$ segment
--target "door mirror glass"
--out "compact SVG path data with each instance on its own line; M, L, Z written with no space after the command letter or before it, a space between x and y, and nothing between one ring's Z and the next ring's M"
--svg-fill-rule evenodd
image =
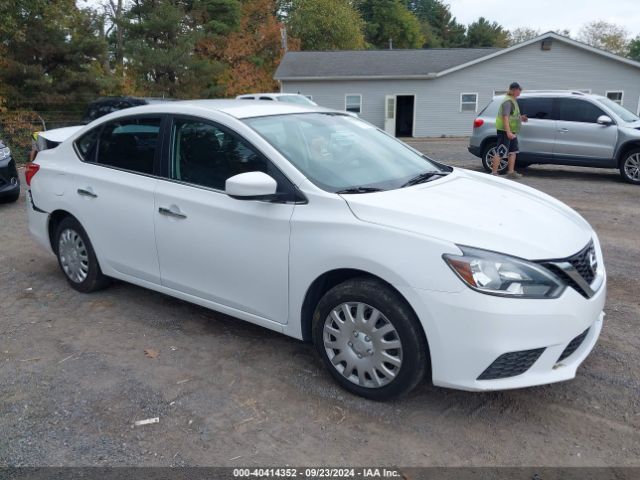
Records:
M602 115L597 118L597 123L603 125L611 125L613 124L613 120L608 116L606 115Z
M239 174L228 178L225 183L225 191L229 196L241 199L265 199L276 194L277 186L277 182L270 176L262 172L255 171Z

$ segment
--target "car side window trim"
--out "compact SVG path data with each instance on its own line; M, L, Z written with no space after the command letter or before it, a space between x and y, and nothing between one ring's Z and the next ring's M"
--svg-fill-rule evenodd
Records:
M248 139L231 128L209 119L190 115L168 115L166 129L164 130L162 164L161 168L162 174L159 178L162 180L187 186L201 189L220 194L227 195L225 191L211 187L173 178L173 136L174 126L177 120L198 122L208 124L227 134L233 135L241 139L260 157L279 173L286 182L286 187L289 192L285 192L284 198L278 198L271 200L256 200L268 203L303 204L307 204L308 201L306 197L297 187L268 156Z

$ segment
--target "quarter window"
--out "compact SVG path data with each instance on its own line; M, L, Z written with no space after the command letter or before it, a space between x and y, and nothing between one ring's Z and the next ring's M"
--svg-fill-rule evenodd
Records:
M570 98L558 98L558 120L587 123L597 123L597 118L600 116L605 114L602 110L588 101Z
M75 143L76 151L84 162L95 162L100 129L99 127L91 130L78 139Z
M532 97L530 98L521 98L517 100L522 114L526 115L530 119L551 119L552 113L553 102L552 98L536 98Z
M477 112L478 95L477 93L461 93L460 98L460 112Z
M97 163L103 165L146 174L154 174L154 164L161 122L161 118L126 118L108 123L103 127L99 142Z
M345 110L351 112L359 114L361 113L362 100L362 96L358 94L356 95L345 95Z
M606 97L611 100L620 105L624 104L623 103L623 91L607 91L606 93Z

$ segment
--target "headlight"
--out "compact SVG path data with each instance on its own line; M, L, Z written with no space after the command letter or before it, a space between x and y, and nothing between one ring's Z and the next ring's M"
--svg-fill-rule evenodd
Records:
M458 246L463 251L463 256L444 254L443 258L464 283L476 291L492 295L519 298L557 298L563 292L566 285L549 271L540 265L520 259L497 253L468 247Z
M11 148L5 147L4 148L0 148L0 160L2 160L9 157L11 152L10 149Z

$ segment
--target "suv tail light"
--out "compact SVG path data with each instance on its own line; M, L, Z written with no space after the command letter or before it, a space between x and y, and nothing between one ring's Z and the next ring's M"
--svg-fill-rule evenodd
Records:
M28 186L30 186L31 181L34 175L39 171L40 165L32 162L30 162L26 164L25 171L25 179Z
M484 124L484 120L480 118L476 118L473 123L473 127L475 128L479 128L480 127Z

